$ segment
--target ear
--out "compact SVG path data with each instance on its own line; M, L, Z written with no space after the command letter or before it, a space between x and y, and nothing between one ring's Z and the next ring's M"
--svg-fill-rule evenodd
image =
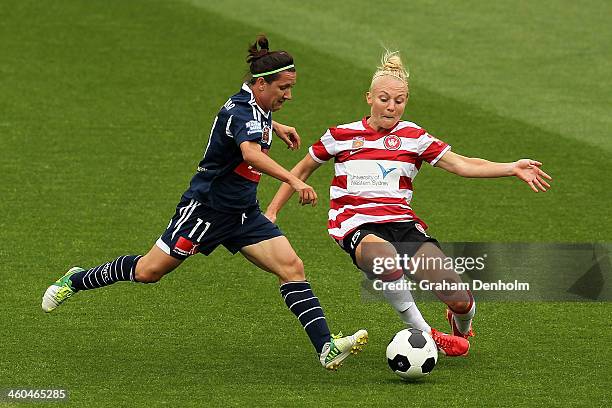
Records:
M372 106L373 101L372 98L371 92L367 91L369 92L366 92L365 97L366 97L366 101L368 104L368 105Z
M267 83L266 83L265 79L262 78L264 77L261 77L257 78L255 85L259 90L259 91L263 91L264 90Z

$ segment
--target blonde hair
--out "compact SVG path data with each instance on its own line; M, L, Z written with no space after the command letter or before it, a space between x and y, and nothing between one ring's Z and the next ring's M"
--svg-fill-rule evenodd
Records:
M371 89L374 82L377 78L384 76L391 76L397 78L405 84L408 90L408 85L409 73L404 67L398 51L385 50L385 52L381 59L381 66L378 67L372 78L372 82L370 88Z

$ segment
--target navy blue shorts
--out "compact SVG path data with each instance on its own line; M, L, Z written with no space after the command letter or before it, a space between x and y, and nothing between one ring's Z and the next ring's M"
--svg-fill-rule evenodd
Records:
M183 198L177 206L176 211L167 228L155 244L166 253L175 258L183 260L192 255L198 253L209 255L217 246L224 245L233 255L243 247L283 235L279 227L263 215L257 206L244 213L229 213L217 211L195 200Z

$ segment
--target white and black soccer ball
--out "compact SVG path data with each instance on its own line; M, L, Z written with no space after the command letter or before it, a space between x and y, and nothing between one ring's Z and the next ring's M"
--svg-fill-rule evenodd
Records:
M417 329L411 328L396 333L387 346L386 354L388 363L392 371L404 379L414 380L428 375L436 365L438 356L438 349L432 337L427 333Z

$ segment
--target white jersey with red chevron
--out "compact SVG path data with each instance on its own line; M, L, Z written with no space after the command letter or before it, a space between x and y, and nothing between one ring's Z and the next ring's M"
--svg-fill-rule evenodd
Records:
M368 125L366 117L359 121L328 129L318 142L309 147L310 154L315 161L322 163L334 158L335 174L330 189L330 207L328 225L329 234L334 238L339 240L361 225L367 223L375 223L417 221L426 229L426 224L416 217L410 205L413 192L412 184L424 160L433 165L450 149L449 145L431 136L423 129L412 122L400 121L393 129L377 132Z

